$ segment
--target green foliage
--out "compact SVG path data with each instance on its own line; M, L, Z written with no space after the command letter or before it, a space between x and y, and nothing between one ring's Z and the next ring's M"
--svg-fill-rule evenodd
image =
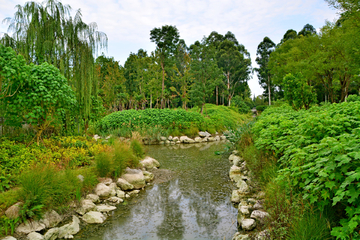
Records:
M276 181L284 183L286 187L299 194L306 200L317 207L322 211L331 206L341 219L332 230L332 235L340 239L346 239L354 237L354 233L360 230L359 214L360 194L357 190L360 177L359 145L360 141L360 102L355 102L327 105L320 107L314 107L308 110L294 111L286 106L269 108L260 116L258 121L253 128L256 138L255 144L259 150L268 151L277 157L281 167Z
M130 145L131 148L135 156L141 159L142 158L144 157L145 153L142 143L138 140L136 139L132 139Z
M246 102L238 95L236 96L232 99L231 105L234 106L238 109L239 113L248 113L250 110L250 108L248 104L246 104Z
M100 177L107 177L109 174L111 170L111 160L112 162L111 155L108 153L99 153L95 158L96 168L97 172Z
M268 106L269 105L258 105L257 107L256 105L256 110L260 112L264 111Z
M294 74L296 75L288 74L286 75L283 80L284 92L285 100L287 100L290 105L295 109L299 109L303 108L307 109L311 106L310 105L316 102L316 93L314 93L313 88L309 86L306 80L302 75L301 73Z
M360 101L360 96L358 95L349 95L347 98L347 102L355 102Z

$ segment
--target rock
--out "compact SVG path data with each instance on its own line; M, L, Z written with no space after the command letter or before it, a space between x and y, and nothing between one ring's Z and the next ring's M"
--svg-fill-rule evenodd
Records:
M237 155L239 152L238 150L233 150L232 153L233 154Z
M249 210L249 206L239 205L238 208L239 213L240 213L245 216L249 216L250 214Z
M96 206L92 201L93 200L85 199L83 200L81 200L80 205L81 205L77 210L76 208L76 212L80 214L80 215L84 215L87 212L94 210Z
M134 186L135 189L140 189L146 186L145 178L141 170L133 169L127 169L126 172L122 177L124 179Z
M186 136L181 136L180 138L180 142L188 144L194 143L196 142L192 139Z
M259 200L254 204L253 208L254 210L258 210L263 209L262 201L259 201Z
M79 218L74 215L72 217L72 222L63 226L59 228L58 237L59 238L73 238L73 235L79 232L80 231L80 227L79 225L80 221Z
M161 141L166 141L168 139L166 137L162 136L160 138Z
M146 182L151 182L154 178L154 174L150 172L146 171L143 171L143 174Z
M119 186L122 190L127 191L125 190L130 190L134 189L134 186L124 179L120 178L117 181L117 186Z
M248 198L247 201L248 203L253 205L258 201L256 199L252 198Z
M143 159L145 160L140 161L140 164L147 169L147 170L152 169L155 167L160 167L160 163L156 160L155 159L148 156Z
M44 236L39 233L35 232L32 232L28 234L27 237L28 240L44 240Z
M169 136L168 139L169 141L173 141L173 137L171 136Z
M130 195L129 194L125 194L126 199L127 198L130 198Z
M16 232L26 234L32 233L30 232L40 231L46 228L45 224L41 223L40 221L28 220L27 223L23 223L21 224L16 228Z
M249 216L253 219L256 219L259 223L264 224L266 220L269 216L269 214L267 212L259 210L254 210L251 214L251 216Z
M221 136L220 137L221 140L226 140L226 136L223 135Z
M229 156L229 161L235 165L236 166L240 167L241 165L242 160L239 156L232 154Z
M105 183L98 183L96 187L94 191L95 191L95 194L99 196L101 198L105 198L109 197L112 193L112 189L104 184Z
M250 218L251 219L247 218L249 219L243 219L240 224L241 228L247 231L249 231L253 230L256 226L256 222L255 220Z
M20 216L19 213L23 204L22 202L19 202L15 204L8 208L5 212L6 217L10 219L15 219L19 217Z
M245 234L241 234L238 232L233 236L232 240L250 240L250 239L249 235Z
M7 237L0 239L3 240L17 240L17 239L11 236L7 236Z
M242 220L244 220L246 217L240 212L238 212L237 218L237 222L240 224Z
M237 190L233 190L231 200L232 202L237 203L241 202L241 200L244 196L245 195L241 192Z
M84 180L84 176L82 175L78 175L77 177L82 183Z
M94 203L98 203L100 200L99 196L95 194L88 194L86 197L86 199L88 199L92 201Z
M123 202L123 199L116 197L111 197L107 199L106 198L105 202L111 204L111 205L115 205L119 204Z
M134 190L130 192L127 193L132 197L135 196L141 191L139 190Z
M240 191L242 193L248 193L249 191L249 187L245 181L243 180L239 180L237 183L237 187L239 188L238 191Z
M124 198L125 196L125 192L121 190L117 190L116 192L116 196L119 198Z
M91 212L86 213L83 217L82 219L87 223L91 224L96 223L103 223L106 219L106 218L102 213L93 211L89 211Z
M160 145L164 145L165 143L165 141L160 141L159 143Z
M111 195L109 196L113 197L111 196L116 196L116 192L118 189L117 184L115 183L111 183L109 186L109 187L111 190Z
M115 210L116 208L115 206L111 206L102 204L103 205L97 205L96 207L96 211L98 212L102 212L100 213L105 212L109 212Z
M97 142L98 139L102 139L101 138L99 135L95 134L93 137L93 140L94 138Z
M197 143L200 143L204 140L200 137L195 137L194 141Z
M218 136L217 135L214 139L216 140L214 141L220 141L220 137Z
M167 141L166 139L165 144L170 144L171 143L168 139Z
M63 219L56 211L52 210L45 213L41 222L45 224L46 228L52 228L58 225Z
M241 168L234 165L230 168L229 175L229 176L232 181L237 182L240 180L242 180L242 173Z
M264 199L265 197L265 192L261 191L259 193L258 191L256 198L260 199Z
M99 182L104 184L108 186L113 182L111 178L101 178L100 177Z
M214 142L215 140L215 138L213 137L209 137L207 138L208 142Z
M268 230L263 230L265 231L262 231L257 234L256 235L254 239L257 240L265 240L270 239L270 234Z
M173 137L172 141L175 142L179 141L179 137Z
M201 131L198 133L201 138L210 137L211 137L211 134L206 131L205 132Z
M59 228L52 228L48 230L44 236L44 239L47 240L56 240L58 238L59 232Z

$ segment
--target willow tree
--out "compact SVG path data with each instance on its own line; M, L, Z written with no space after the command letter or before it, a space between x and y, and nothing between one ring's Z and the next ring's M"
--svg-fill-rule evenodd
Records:
M24 6L16 5L16 11L13 18L6 18L3 22L9 24L8 33L4 35L1 41L4 45L14 48L16 52L24 56L28 63L40 64L47 62L57 67L63 75L67 78L68 82L75 91L79 106L78 111L78 115L84 120L86 126L90 115L91 105L91 96L96 94L96 89L94 61L94 55L99 50L107 47L107 37L104 33L97 31L97 24L93 23L87 24L82 21L82 15L79 8L73 18L70 14L71 7L56 0L48 0L41 4L34 2L27 2Z

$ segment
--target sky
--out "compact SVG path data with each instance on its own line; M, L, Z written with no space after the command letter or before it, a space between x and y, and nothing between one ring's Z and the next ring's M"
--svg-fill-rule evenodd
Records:
M214 30L223 35L229 31L235 34L238 41L250 52L253 68L257 67L255 60L257 47L266 35L275 43L279 43L285 33L289 28L299 31L308 23L318 29L325 25L325 21L334 21L337 17L336 11L330 8L324 0L220 0L107 0L62 0L62 4L71 4L73 16L76 10L81 9L83 22L87 23L96 22L99 30L107 34L108 38L108 49L103 51L106 56L113 57L123 65L131 52L136 53L141 48L149 52L155 51L155 43L150 42L150 32L154 27L159 28L164 25L175 25L180 33L180 38L184 39L188 46L208 35ZM0 0L0 20L14 16L16 4L24 5L25 0ZM263 93L263 89L259 86L257 77L255 73L249 83L252 94L256 96ZM0 32L7 32L7 25L0 23Z

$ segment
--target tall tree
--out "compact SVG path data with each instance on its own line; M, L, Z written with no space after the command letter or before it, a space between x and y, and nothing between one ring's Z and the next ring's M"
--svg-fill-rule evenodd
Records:
M161 103L161 107L164 108L165 106L164 98L165 80L165 74L166 68L172 66L173 57L176 51L179 40L180 35L178 29L174 26L165 25L160 28L155 28L150 31L150 40L157 45L157 51L159 55L160 59L160 64L162 71L162 80Z
M298 34L300 36L307 36L311 35L316 34L316 30L312 25L308 24L306 24L303 28Z
M256 61L260 68L256 68L253 70L257 71L258 81L259 79L259 83L265 90L267 87L268 93L268 101L270 106L271 104L271 86L272 88L270 70L268 66L268 63L270 58L270 54L274 51L276 46L274 42L269 38L265 37L262 42L258 45L257 52L257 56Z

